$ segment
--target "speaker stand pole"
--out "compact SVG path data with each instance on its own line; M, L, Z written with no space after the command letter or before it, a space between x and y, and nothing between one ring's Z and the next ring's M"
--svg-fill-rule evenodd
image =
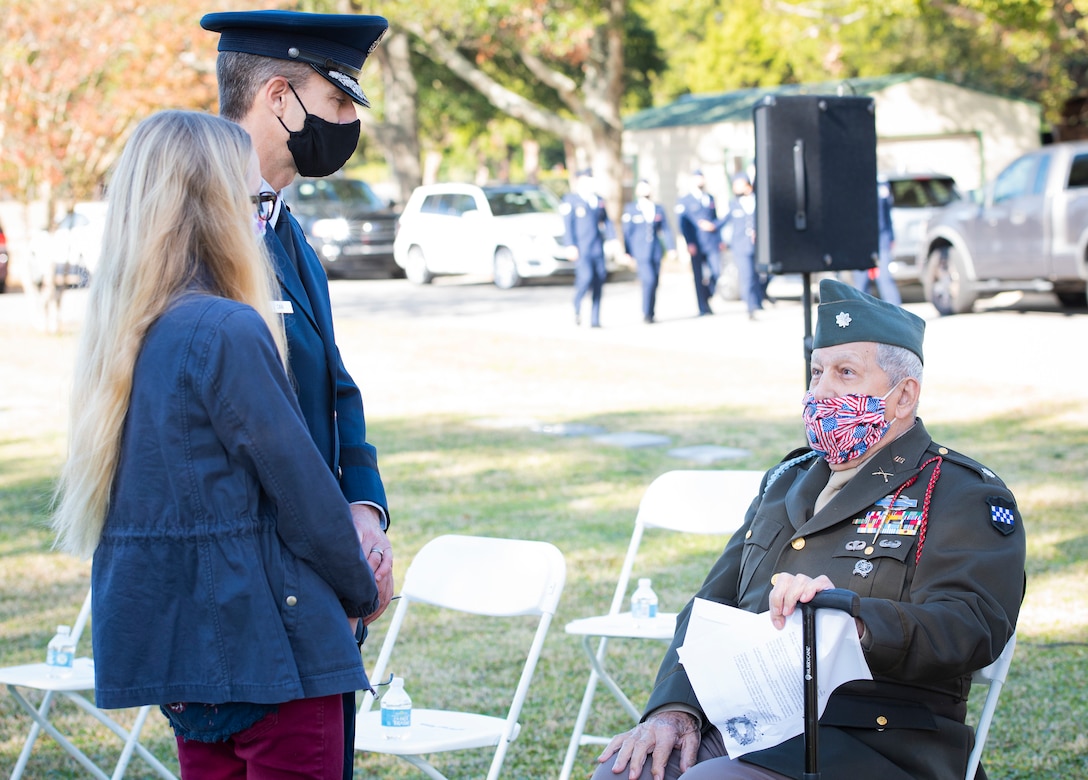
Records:
M808 271L802 274L803 281L802 300L804 314L804 337L803 344L805 360L805 371L804 388L808 390L811 377L811 357L813 338L812 311L811 275Z

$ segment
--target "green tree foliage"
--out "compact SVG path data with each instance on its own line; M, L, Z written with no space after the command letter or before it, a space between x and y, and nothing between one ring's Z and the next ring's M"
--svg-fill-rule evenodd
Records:
M190 3L181 1L153 3L142 0L51 0L4 0L0 5L0 30L5 44L0 49L0 104L5 108L0 119L0 188L16 199L79 200L93 197L101 191L107 172L136 124L155 111L167 108L213 109L216 98L214 71L215 37L200 28ZM253 6L258 0L239 0L230 7Z
M1064 101L1088 90L1088 0L1047 3L1034 0L884 0L694 0L634 0L636 10L650 22L663 48L669 52L668 70L653 82L653 94L658 104L687 93L716 92L748 87L908 72L944 79L967 86L1042 102L1051 121L1058 121Z
M1043 103L1048 121L1088 124L1076 107L1088 103L1088 0L634 0L418 0L390 5L372 0L297 0L278 4L318 12L376 13L389 17L393 33L411 34L411 51L394 67L411 71L407 80L384 80L373 56L363 75L375 106L367 119L387 125L364 150L370 158L406 159L437 151L460 172L515 161L522 141L536 140L554 160L602 144L618 150L621 114L692 92L713 92L753 86L910 72ZM200 12L276 5L262 0L210 0L196 11L189 0L3 0L0 4L0 106L0 186L10 197L27 198L44 191L62 199L86 198L96 191L132 126L152 111L169 106L214 109L215 36L199 29ZM414 79L414 94L387 118L382 89L404 93Z

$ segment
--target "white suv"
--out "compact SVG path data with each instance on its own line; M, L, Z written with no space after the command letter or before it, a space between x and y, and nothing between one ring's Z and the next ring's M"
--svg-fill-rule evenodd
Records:
M939 209L963 199L954 179L950 176L937 173L892 173L887 175L892 197L891 219L894 232L893 259L888 268L892 276L900 285L921 282L921 269L917 261L917 255L925 236L928 222Z
M566 259L563 245L564 227L557 198L547 190L536 185L520 184L484 186L456 183L422 185L413 191L402 212L393 249L395 263L404 269L409 280L418 284L427 284L437 275L470 274L490 274L496 286L505 289L517 286L523 279L574 273L574 263Z

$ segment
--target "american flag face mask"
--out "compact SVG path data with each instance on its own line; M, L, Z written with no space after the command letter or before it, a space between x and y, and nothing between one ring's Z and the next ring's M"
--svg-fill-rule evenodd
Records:
M810 392L805 394L803 415L808 443L810 447L832 465L845 463L864 454L885 435L891 423L885 419L886 399L895 388L894 386L882 397L854 394L819 400Z

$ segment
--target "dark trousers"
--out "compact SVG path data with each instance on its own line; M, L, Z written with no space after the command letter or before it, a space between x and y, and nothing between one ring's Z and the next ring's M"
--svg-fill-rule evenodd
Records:
M638 271L642 289L642 311L644 319L653 319L655 313L656 293L659 282L660 260L644 259L637 259Z
M603 259L599 265L595 263L579 263L576 269L575 280L575 290L573 302L576 316L580 316L582 299L588 291L591 295L591 326L600 326L600 305L605 275Z
M891 239L885 234L881 234L878 239L879 253L879 259L875 274L871 275L869 270L853 270L853 283L856 288L864 292L873 294L869 288L875 275L875 286L880 298L896 305L902 305L902 299L896 282L889 269L889 264L891 260Z
M356 708L355 692L342 693L342 701L344 732L344 749L343 780L352 780L354 765L354 747Z
M679 750L673 750L664 772L665 780L750 780L791 780L785 776L769 770L739 761L729 759L719 732L715 729L710 729L703 735L695 765L685 773L680 773L679 762ZM599 765L592 776L592 780L627 780L628 771L616 775L611 771L614 760L610 759L603 764ZM639 776L640 780L651 780L651 761L648 756L642 772Z
M178 754L182 780L334 780L344 777L344 707L342 694L286 702L252 726L239 732L222 742L209 743L177 738Z
M763 308L763 302L765 298L765 284L755 266L755 254L735 253L734 258L738 275L738 289L740 297L746 304L749 313Z
M716 287L717 278L710 263L710 257L700 251L691 256L691 261L699 314L708 314L712 313L709 303Z

